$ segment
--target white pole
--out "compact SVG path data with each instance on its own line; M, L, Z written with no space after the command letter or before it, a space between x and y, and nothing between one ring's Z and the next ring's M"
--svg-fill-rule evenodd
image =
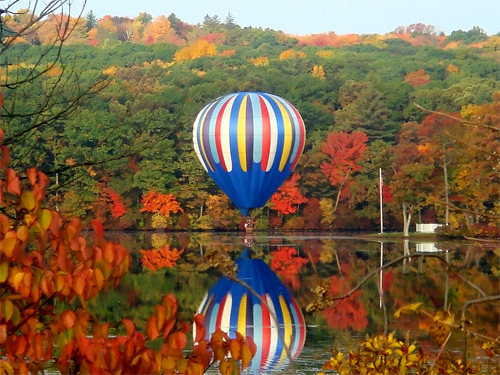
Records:
M383 169L379 168L379 188L380 194L379 192L380 200L380 233L383 233L383 200L382 187L383 183L382 178L382 170Z
M383 272L381 268L379 276L379 307L382 308L383 298ZM380 267L384 266L383 265L383 258L384 246L382 241L380 244Z

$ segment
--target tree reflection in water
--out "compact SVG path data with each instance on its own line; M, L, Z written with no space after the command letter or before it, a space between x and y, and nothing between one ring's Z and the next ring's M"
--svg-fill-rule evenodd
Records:
M393 332L401 338L408 337L418 340L427 353L438 353L440 348L432 339L432 319L421 312L425 311L432 315L449 309L455 316L454 324L460 325L463 310L468 323L467 330L477 333L474 337L468 336L466 342L462 331L454 328L444 350L462 353L466 348L468 356L486 362L485 350L480 347L486 340L483 336L499 338L500 314L498 305L500 265L498 248L468 241L437 242L433 245L437 251L430 253L417 252L417 243L413 241L402 241L385 242L381 259L380 242L350 236L314 235L309 234L265 235L256 232L253 248L256 257L263 260L274 269L293 295L304 313L308 334L304 350L298 360L298 370L305 354L307 365L320 370L325 355L332 347L351 348L367 334L374 335L386 331ZM156 297L172 292L178 296L182 312L187 318L195 312L205 293L214 284L220 273L209 270L200 272L207 253L214 250L234 260L244 250L243 237L237 234L171 233L165 237L170 246L183 251L174 267L151 273L141 267L139 250L152 248L149 236L140 239L131 233L122 239L128 244L137 243L132 255L137 263L133 268L135 273L126 277L119 292L127 295L133 288L137 296L134 307L122 302L122 310L140 320ZM307 312L305 308L318 298L312 291L327 280L330 280L326 294L331 298L337 298L359 286L350 296L341 302L334 300L329 309ZM115 292L99 300L99 311L106 315L106 305L112 305L115 299L128 300ZM417 312L404 313L397 319L393 319L395 311L416 302L422 303ZM492 339L494 352L498 345ZM385 268L380 270L381 260ZM480 301L471 304L467 301Z

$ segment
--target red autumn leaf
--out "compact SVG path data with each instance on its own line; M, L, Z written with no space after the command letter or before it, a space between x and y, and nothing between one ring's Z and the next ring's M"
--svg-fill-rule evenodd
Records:
M65 310L61 315L61 322L63 326L67 329L68 329L72 328L75 324L76 320L76 316L74 312L70 310Z
M187 338L185 333L181 332L175 332L174 335L175 335L175 339L176 345L178 349L183 350L186 346L187 342Z
M136 329L134 323L129 319L123 319L122 322L126 330L127 334L129 337L133 336L136 331Z
M93 219L91 223L94 231L94 235L96 240L96 243L98 243L102 242L103 238L103 227L101 223L97 220Z
M37 172L36 168L29 168L27 172L27 176L28 180L33 187L36 183L37 177Z
M80 275L79 275L75 277L73 281L73 289L77 295L82 296L83 296L85 287L85 279Z
M200 314L197 314L193 319L195 326L195 342L199 342L205 338L206 330L204 326L204 315Z
M12 168L8 168L10 169L7 169L6 178L6 188L7 192L16 195L21 195L20 185L20 181L19 178L15 172Z
M10 162L10 153L9 149L5 146L1 145L3 146L0 146L1 157L0 158L0 168L3 168L7 166Z
M157 339L159 335L157 327L157 318L155 317L150 317L147 322L146 327L146 333L149 339L149 340L153 341Z

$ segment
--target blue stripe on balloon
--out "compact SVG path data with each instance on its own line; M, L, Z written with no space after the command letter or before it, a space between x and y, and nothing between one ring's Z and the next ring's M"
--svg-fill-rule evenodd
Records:
M253 160L254 138L255 140L254 131L255 126L254 121L252 103L251 97L255 95L247 94L246 109L245 113L246 117L246 127L245 131L247 135L246 140L246 161L247 171L250 172L253 166Z
M287 306L288 306L291 313L292 319L292 328L293 332L292 337L292 341L290 345L290 348L292 356L296 355L299 347L300 337L300 322L297 311L296 310L292 302L292 301L287 298Z
M254 133L253 163L260 163L262 159L263 124L262 115L262 110L261 105L258 94L250 94L249 97L251 101L252 107L252 113L254 125L253 129Z
M217 321L218 315L222 313L222 311L220 311L220 304L218 303L214 303L212 302L210 308L209 306L209 311L207 311L207 315L210 319L209 321L207 330L212 333L215 332L218 327L216 327L216 323Z
M233 161L233 171L241 171L241 165L239 156L238 151L238 127L239 113L241 105L244 95L240 92L236 97L231 108L229 132L230 136L230 147L231 157Z
M210 109L211 103L204 107L201 113L198 118L198 122L195 125L195 129L194 136L196 140L196 145L198 149L199 153L203 160L201 161L204 163L207 170L209 169L209 165L208 161L205 156L203 150L205 147L202 129L203 120L205 117L206 112ZM207 151L206 149L205 152Z
M215 163L220 164L220 161L216 145L216 136L215 131L217 119L221 116L221 109L224 104L227 100L221 100L215 105L209 120L209 141L211 152L212 158L214 159Z

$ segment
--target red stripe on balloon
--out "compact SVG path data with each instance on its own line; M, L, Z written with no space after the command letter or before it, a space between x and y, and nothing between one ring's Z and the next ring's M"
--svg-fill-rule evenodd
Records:
M262 354L261 363L263 364L267 363L270 351L271 345L271 317L268 309L265 304L261 304L262 312ZM264 294L263 298L266 303L268 302L267 296Z
M224 309L227 299L227 294L222 300L220 304L219 309L217 313L217 317L216 321L215 330L220 329L222 323L222 319L224 311Z
M303 316L300 308L297 304L295 300L295 299L292 298L293 307L295 310L299 321L295 323L298 324L299 328L299 339L298 337L299 342L296 353L300 353L304 345L305 339L305 324Z
M271 128L268 109L262 96L259 95L259 100L262 116L262 149L261 170L266 171L269 160L270 155L271 139Z
M221 142L221 124L224 112L226 107L230 100L226 100L222 106L217 116L215 128L215 137L217 154L219 158L220 163L223 169L227 172L227 169L223 154Z

